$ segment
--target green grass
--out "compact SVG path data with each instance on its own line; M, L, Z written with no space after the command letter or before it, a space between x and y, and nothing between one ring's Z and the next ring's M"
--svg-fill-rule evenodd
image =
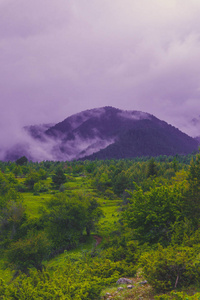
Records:
M113 231L116 229L116 224L118 223L119 219L120 212L119 211L119 205L121 202L121 200L111 200L99 199L99 203L101 204L101 208L103 212L104 215L99 222L98 231L99 235L103 236L103 237L107 236L108 232Z
M79 190L87 192L89 191L93 191L92 187L91 189L91 185L90 181L85 179L85 177L73 177L73 181L69 181L64 184L64 186L65 186L67 190Z
M86 242L84 243L80 243L77 248L72 250L66 251L63 253L53 258L49 261L45 263L46 267L53 268L61 267L64 265L67 258L75 259L80 257L85 252L92 251L94 248L96 241L93 236L88 236L90 237L86 237Z
M24 202L24 206L25 204L27 214L32 217L38 217L39 215L39 211L40 207L42 207L52 196L51 194L47 194L41 193L41 194L37 196L32 193L23 193Z

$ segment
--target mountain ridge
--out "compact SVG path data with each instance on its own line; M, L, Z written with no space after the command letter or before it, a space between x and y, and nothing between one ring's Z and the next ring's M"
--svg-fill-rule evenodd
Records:
M164 155L187 154L198 150L198 141L182 132L178 129L164 121L157 118L149 113L137 111L129 111L123 110L109 106L97 108L86 110L68 117L59 123L51 125L35 126L26 126L25 130L39 146L45 148L44 155L47 150L48 157L52 157L52 160L95 159L130 158L138 156L151 156ZM29 147L31 159L35 160L34 153L31 153L31 147Z

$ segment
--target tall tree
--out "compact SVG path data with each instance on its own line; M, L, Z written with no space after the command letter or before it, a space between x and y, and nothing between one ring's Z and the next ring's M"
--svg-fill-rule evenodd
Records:
M59 189L59 187L67 181L66 177L62 168L60 167L58 168L57 168L54 175L52 175L52 185L55 189Z
M158 175L157 174L157 169L156 164L154 158L151 158L149 161L147 168L147 177L154 176Z
M185 195L185 209L187 212L187 217L192 220L196 227L197 225L198 227L200 216L200 154L197 154L195 159L192 159L189 170L188 176L188 180L189 186L187 191Z
M22 165L20 166L27 164L28 160L26 156L24 156L20 157L20 158L16 160L16 164L18 165Z

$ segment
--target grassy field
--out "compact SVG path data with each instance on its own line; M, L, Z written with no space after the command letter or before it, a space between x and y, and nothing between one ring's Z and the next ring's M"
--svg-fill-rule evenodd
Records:
M109 200L99 199L99 202L104 215L99 222L99 225L98 234L104 237L106 237L108 233L108 232L113 231L116 229L116 225L119 219L119 209L121 201L122 200Z
M24 203L25 209L26 207L26 211L28 215L28 216L33 217L37 217L39 216L39 212L40 208L44 205L46 201L50 199L52 196L52 194L48 194L42 193L39 195L35 195L32 193L23 193Z

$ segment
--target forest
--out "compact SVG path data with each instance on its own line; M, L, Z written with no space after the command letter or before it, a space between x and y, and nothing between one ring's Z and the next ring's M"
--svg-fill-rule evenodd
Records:
M85 300L108 299L200 299L200 157L200 153L190 155L163 156L153 157L142 157L133 159L81 161L53 161L31 162L24 156L13 162L0 162L0 299L40 299ZM125 282L118 280L125 277Z

